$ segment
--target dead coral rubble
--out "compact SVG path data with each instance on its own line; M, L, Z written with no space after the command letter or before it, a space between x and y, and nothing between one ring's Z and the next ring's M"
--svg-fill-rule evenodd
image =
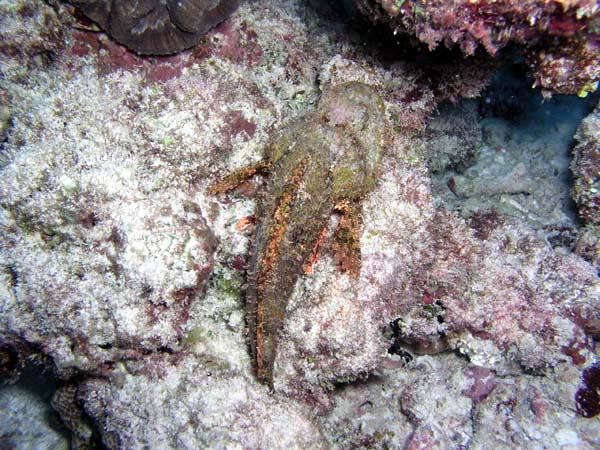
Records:
M442 44L450 48L457 46L467 55L473 55L481 44L490 55L495 55L501 49L511 42L524 46L528 63L533 72L536 86L555 93L584 95L596 89L600 75L600 8L596 0L558 0L552 1L530 0L428 0L357 0L360 10L375 22L388 23L395 33L400 32L414 35L431 50Z

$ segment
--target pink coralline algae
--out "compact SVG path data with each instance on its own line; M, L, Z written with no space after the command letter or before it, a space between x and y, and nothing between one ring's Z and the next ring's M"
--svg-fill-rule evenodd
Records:
M573 197L579 207L579 212L582 219L588 224L596 226L600 225L600 181L597 176L600 170L600 156L598 149L600 146L600 104L597 109L584 120L576 133L575 137L578 142L573 151L574 157L571 166L572 171L575 177L575 183L573 191Z
M88 57L95 57L99 71L109 73L117 70L138 71L146 75L145 82L149 84L168 81L181 75L184 70L205 57L200 52L188 51L175 55L151 57L145 57L138 55L110 39L106 35L95 32L80 30L73 30L70 46L70 53L73 58L71 65L74 72L82 66L81 60Z
M522 1L508 0L493 1L485 0L357 0L359 8L375 22L388 22L394 32L413 34L431 50L442 44L450 48L458 45L465 55L473 55L481 44L490 55L496 55L500 49L513 42L524 46L528 63L533 70L535 85L556 93L585 95L595 89L600 78L600 29L598 25L600 9L596 0L559 0L551 1L529 0Z
M485 398L493 391L497 384L494 373L490 370L475 366L468 368L465 373L466 377L472 379L472 385L467 389L462 394L476 401L480 401Z
M243 63L250 67L256 66L260 61L263 55L263 51L258 42L256 32L246 22L242 21L240 25L235 27L225 22L218 30L223 37L216 52L219 57L230 60L233 62Z
M264 38L260 39L255 29L244 18L243 14L238 14L220 23L211 29L209 36L203 39L197 38L192 45L169 52L142 52L122 40L109 38L106 34L113 37L108 29L104 34L100 32L78 8L71 8L69 17L74 23L70 41L67 45L72 60L70 64L73 71L79 70L87 58L94 58L99 71L103 73L114 72L118 70L137 71L145 75L144 82L148 84L160 83L178 77L192 66L212 57L250 68L258 66L264 57L264 53L261 42ZM290 59L290 65L295 65L287 70L291 78L298 68L298 63ZM277 33L283 33L285 30L273 30Z
M600 182L598 175L600 168L600 155L598 150L600 146L600 105L589 116L584 119L575 135L577 144L573 149L573 159L570 166L574 177L574 183L572 191L572 195L577 205L579 214L585 225L578 238L576 246L576 253L600 267ZM600 333L600 325L597 325L597 333Z

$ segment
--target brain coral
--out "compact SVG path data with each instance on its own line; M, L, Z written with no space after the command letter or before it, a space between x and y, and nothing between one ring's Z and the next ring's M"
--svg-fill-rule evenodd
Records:
M137 53L159 55L176 53L196 44L203 35L234 12L238 5L238 0L119 0L73 0L73 4L78 7L90 18L96 22L114 39Z

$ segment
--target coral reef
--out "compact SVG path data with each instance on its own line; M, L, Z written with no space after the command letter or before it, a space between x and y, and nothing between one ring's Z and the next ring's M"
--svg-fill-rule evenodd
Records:
M577 411L585 417L589 418L600 414L600 365L596 364L583 371L582 379L584 386L576 392Z
M482 144L481 133L478 123L477 103L473 102L464 102L457 106L445 104L440 107L439 113L433 116L429 121L425 130L421 137L421 141L423 145L423 151L427 156L429 166L432 172L441 172L448 169L452 169L461 172L474 163Z
M600 198L598 193L600 190L600 181L598 177L600 166L600 156L597 151L600 147L600 105L594 112L584 119L575 136L577 143L573 151L573 161L571 167L575 180L573 196L578 206L580 215L586 224L595 225L600 225Z
M386 69L376 57L358 57L352 54L345 56L339 53L325 63L319 75L321 83L335 85L350 81L356 81L377 86L386 103L387 114L391 117L393 130L410 135L421 132L426 128L429 120L439 106L446 102L454 103L459 99L474 98L481 94L493 75L495 67L489 60L475 59L471 61L440 61L426 59L426 63L421 65L407 61L399 62ZM385 52L381 47L374 53Z
M96 370L124 356L135 357L136 352L177 345L188 317L189 304L204 288L213 265L214 237L207 227L200 208L190 199L173 191L156 192L156 188L148 184L146 195L126 199L116 193L120 183L136 183L138 167L124 164L120 173L112 168L88 167L87 176L81 176L85 159L80 151L78 159L68 147L53 156L63 159L61 163L49 158L51 150L47 147L38 167L21 158L4 169L2 189L3 225L7 229L16 226L28 237L26 245L13 237L3 241L4 248L10 249L9 259L3 262L13 271L6 298L14 298L3 310L2 321L13 336L44 348L44 353L52 355L58 367ZM18 184L15 178L25 173L38 180L25 190L15 189ZM54 165L62 167L60 180L49 180L42 174ZM51 108L55 108L57 99L50 95L48 99ZM56 268L51 272L44 270L50 263ZM169 254L161 254L160 249L170 248ZM67 117L68 112L59 109L61 117ZM119 130L115 127L113 138L118 139ZM74 304L63 299L76 300Z
M581 232L576 245L576 252L600 267L600 233L598 229L600 222L600 181L598 176L600 169L600 105L592 113L583 120L575 135L577 143L573 150L573 157L571 168L574 178L574 183L572 195L578 207L580 217L585 222L585 229Z
M538 91L530 89L521 61L504 67L496 73L490 85L478 100L478 110L481 118L470 123L471 133L465 132L464 113L458 106L447 108L439 118L434 116L427 127L440 128L439 121L460 114L457 125L441 136L460 135L459 146L446 145L438 158L451 157L460 162L458 166L432 176L434 196L447 208L466 218L481 211L493 211L524 221L544 235L552 247L563 247L567 252L573 249L578 234L575 208L571 197L572 173L570 169L573 135L584 117L593 109L595 96L585 99L569 96L556 96L546 100ZM477 159L460 159L470 147L477 149Z
M50 406L59 414L61 419L64 424L71 432L71 448L77 448L86 447L91 441L94 430L92 426L77 402L78 385L74 383L68 383L55 390Z
M13 77L25 77L31 68L48 66L65 47L66 33L65 25L73 21L60 5L52 6L48 4L34 0L25 0L17 2L4 2L0 7L0 55L1 59L0 72L4 78ZM4 97L8 94L4 90L0 96ZM2 105L4 110L6 101L2 98ZM4 123L5 115L3 110L2 118Z
M8 94L4 91L0 91L0 144L2 144L6 139L11 122L10 110Z
M395 33L407 33L415 36L431 50L442 44L448 47L458 46L465 55L473 55L480 45L491 55L497 54L500 49L513 42L523 46L537 86L554 93L586 95L597 88L600 77L600 29L598 25L600 18L600 9L596 0L565 0L551 1L529 0L524 1L504 0L497 1L477 0L358 0L357 3L362 12L376 22L386 22Z
M28 449L44 449L65 450L69 449L69 438L64 427L60 426L59 419L50 404L50 400L57 386L50 373L41 371L32 364L26 367L18 384L6 384L0 385L0 401L3 413L0 417L0 447L7 449L21 448Z
M369 52L343 23L332 23L299 0L263 0L241 3L238 12L208 34L205 42L173 58L141 58L96 32L71 28L74 21L62 8L27 0L0 2L0 20L49 16L54 57L19 66L20 55L0 51L0 104L8 110L0 156L0 354L3 374L12 382L29 358L39 361L60 380L53 402L77 444L110 448L479 448L597 448L600 427L592 417L598 358L595 342L600 336L600 283L594 266L562 247L555 250L526 219L484 209L471 210L466 219L443 207L434 196L430 166L467 165L474 152L458 148L477 142L473 103L456 107L462 118L453 117L451 106L429 120L442 102L476 97L493 74L485 59L438 61L431 68L415 59L382 64L380 49ZM327 227L319 248L302 237L295 241L312 248L279 247L311 264L278 258L278 274L293 273L279 308L280 319L269 331L278 343L268 362L273 371L272 387L259 382L248 347L246 286L252 265L253 232L278 204L298 234L306 227L300 203L310 206L327 204L314 229ZM273 201L260 195L287 193L268 184L283 183L294 170L294 147L306 158L309 145L324 176L293 191L298 204ZM32 58L46 25L38 20L23 20L23 29L2 28L8 40L23 42L23 54ZM490 116L483 139L489 151L501 159L492 146L508 125ZM241 173L234 194L214 195L210 188L228 173ZM263 168L276 153L275 175L265 180L245 167ZM335 210L335 189L357 215L341 217ZM430 147L444 139L446 154L434 155ZM468 186L457 178L456 192Z
M303 412L301 405L292 405L285 399L269 395L266 388L233 368L227 368L226 362L184 354L174 358L164 356L116 371L114 375L120 379L116 388L114 381L98 379L90 380L82 385L80 396L85 405L86 412L101 425L103 442L110 448L133 448L144 446L163 448L325 448L323 436L313 420ZM165 368L159 377L148 375L157 365ZM140 396L140 392L145 392L145 401Z
M500 372L512 373L521 366L534 370L546 370L572 358L581 362L591 357L591 344L585 333L599 320L596 304L599 287L595 271L576 257L557 255L525 228L515 223L484 220L471 222L473 231L453 215L433 207L425 171L397 158L386 162L390 168L382 177L379 186L367 200L364 211L365 227L361 238L363 270L357 283L346 277L341 277L324 261L314 269L331 278L330 282L306 280L296 289L296 300L286 330L288 336L276 362L292 383L300 374L316 383L325 384L340 379L352 379L379 367L388 345L380 333L391 320L400 320L401 339L413 349L415 343L427 344L443 336L448 343L439 350L454 349L468 356L473 363ZM345 328L342 323L362 324ZM578 317L575 322L564 317ZM344 342L354 342L350 348ZM475 238L473 230L482 238Z

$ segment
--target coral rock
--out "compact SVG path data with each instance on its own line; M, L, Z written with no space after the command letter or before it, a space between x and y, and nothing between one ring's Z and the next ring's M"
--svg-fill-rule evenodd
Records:
M579 214L586 225L580 234L576 244L576 252L600 268L600 180L598 175L600 171L600 104L591 114L584 119L576 133L575 137L577 144L573 150L573 159L571 164L574 180L572 195L578 207Z
M141 1L123 0L74 0L72 3L80 8L89 17L96 22L114 39L137 53L159 55L177 53L196 44L205 33L231 15L238 6L238 0L220 0L216 1L198 0L145 0Z
M413 34L431 50L442 44L448 47L458 46L467 55L473 55L481 44L491 56L511 42L521 43L527 50L529 63L533 70L536 85L555 93L584 95L595 90L600 79L599 26L600 8L595 0L563 1L515 0L488 1L484 0L356 0L359 7L372 21L389 23L393 31Z
M600 180L598 176L600 172L600 104L594 112L584 119L577 132L575 138L578 142L573 151L573 160L571 165L571 169L575 178L575 182L573 192L573 196L578 206L580 215L585 223L596 226L600 225Z

